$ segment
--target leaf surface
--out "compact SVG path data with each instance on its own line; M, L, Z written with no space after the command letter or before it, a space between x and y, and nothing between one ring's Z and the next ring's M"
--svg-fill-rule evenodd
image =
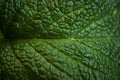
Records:
M120 68L119 70L120 64L120 9L119 4L120 0L100 0L102 1L94 0L52 0L11 0L5 1L1 0L0 9L0 22L1 26L0 37L0 79L3 80L8 80L6 79L15 80L55 80L119 80Z

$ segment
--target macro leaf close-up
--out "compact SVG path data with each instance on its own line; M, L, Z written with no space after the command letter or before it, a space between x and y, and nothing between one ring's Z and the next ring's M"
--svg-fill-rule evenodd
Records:
M120 0L0 0L0 80L120 80Z

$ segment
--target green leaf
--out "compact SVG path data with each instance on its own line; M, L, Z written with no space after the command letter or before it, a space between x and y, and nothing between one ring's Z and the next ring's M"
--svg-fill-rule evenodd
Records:
M1 26L0 37L0 80L58 80L119 80L120 68L120 12L120 8L119 6L120 0L62 0L10 0L6 1L0 0L0 22Z

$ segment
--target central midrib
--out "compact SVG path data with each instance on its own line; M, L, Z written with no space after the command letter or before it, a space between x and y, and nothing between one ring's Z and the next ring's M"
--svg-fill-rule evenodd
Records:
M72 40L73 41L78 40L82 40L80 41L85 40L95 40L93 41L98 40L120 40L120 36L114 36L116 37L112 36L111 37L107 36L102 36L104 37L100 36L102 37L87 37L73 38L55 38L57 39L53 38L54 39L50 38L41 38L43 39L39 38L25 38L19 39L21 38L15 39L8 39L4 38L0 39L0 43L12 42L11 43L22 41L24 42L36 40L37 41L55 41L59 40L57 41L64 40L69 40L67 41Z

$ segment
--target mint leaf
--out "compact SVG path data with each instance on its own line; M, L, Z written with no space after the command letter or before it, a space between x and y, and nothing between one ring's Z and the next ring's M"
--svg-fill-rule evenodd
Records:
M119 70L120 64L120 10L119 6L120 0L100 0L102 1L94 0L81 1L75 0L54 0L56 1L48 0L17 0L5 1L1 0L0 7L0 22L1 26L0 37L0 80L58 80L119 80L120 68Z

